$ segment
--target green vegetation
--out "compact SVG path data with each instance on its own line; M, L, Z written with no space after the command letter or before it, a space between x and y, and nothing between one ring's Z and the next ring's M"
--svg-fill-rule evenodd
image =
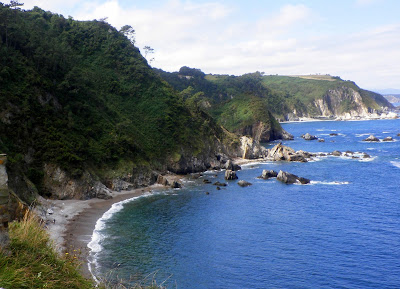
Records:
M70 256L67 254L63 257L59 256L52 246L47 233L40 225L37 218L33 215L27 214L22 222L11 222L9 230L10 242L9 247L4 250L0 250L0 286L8 289L41 288L78 288L76 289L94 288L93 282L86 279L80 274L78 261L76 256Z
M0 287L10 289L35 289L40 288L63 289L73 288L80 289L90 288L117 289L126 289L130 288L135 289L160 289L165 288L161 285L157 285L154 279L146 279L138 283L131 286L125 285L121 282L117 283L104 281L96 286L95 281L84 278L80 272L79 254L75 251L60 255L54 248L47 232L40 223L39 219L33 214L27 213L23 220L19 222L15 221L10 224L9 232L10 242L5 248L0 247Z
M206 75L198 69L182 67L179 72L171 73L165 72L161 70L155 70L159 75L176 89L187 102L193 106L195 104L200 108L208 113L219 123L231 131L240 133L246 127L257 123L262 122L274 131L281 131L282 129L270 112L272 109L277 110L283 109L280 95L273 92L262 83L263 75L259 72L246 74L241 76L217 75Z
M97 174L106 174L109 170L118 171L130 164L162 169L168 162L170 157L183 150L201 152L208 141L212 141L215 136L224 140L223 130L214 124L213 120L196 109L189 109L182 98L153 72L134 44L134 30L129 26L119 31L104 21L78 21L36 8L29 11L14 9L0 3L0 100L2 104L0 112L0 151L9 155L10 167L17 167L41 190L44 163L55 163L75 177L79 177L85 170L95 170Z
M206 75L199 70L186 67L182 67L179 72L169 73L157 70L161 77L168 82L185 97L196 96L196 101L200 104L207 102L208 106L200 105L220 123L232 131L237 131L250 124L259 121L273 124L273 129L279 130L279 124L276 124L271 114L276 118L283 120L285 116L294 111L299 115L310 115L319 116L320 112L314 103L317 99L321 99L332 90L347 90L352 89L360 94L365 105L371 109L379 110L383 106L392 107L381 95L361 89L353 81L344 81L340 77L327 75L284 76L272 75L267 76L260 72L245 74L241 76L217 75ZM343 113L356 108L356 104L344 101L340 106L339 111Z

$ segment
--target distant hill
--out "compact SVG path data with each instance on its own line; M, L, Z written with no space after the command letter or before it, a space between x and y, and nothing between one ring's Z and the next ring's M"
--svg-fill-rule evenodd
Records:
M400 94L390 94L388 95L384 95L384 96L389 102L394 103L400 103Z
M186 67L182 67L179 72L169 73L160 70L156 71L177 90L184 94L190 91L190 95L196 95L196 101L221 124L234 131L242 132L249 131L252 123L269 120L269 123L274 124L271 114L280 121L297 120L301 118L329 118L334 119L338 118L347 119L365 118L371 115L393 107L384 97L376 93L359 88L353 81L343 81L340 77L327 75L294 75L290 76L264 75L259 72L245 74L241 76L223 75L206 75L199 70Z

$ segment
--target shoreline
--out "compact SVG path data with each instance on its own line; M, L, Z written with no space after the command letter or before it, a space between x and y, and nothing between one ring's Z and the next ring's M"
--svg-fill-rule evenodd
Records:
M335 121L361 121L380 120L389 120L398 119L400 118L399 114L397 117L384 117L356 118L348 118L350 119L343 118L345 119L339 118L300 118L299 120L287 121L279 121L280 124L293 123L306 123L311 122L330 121L334 122Z
M95 279L89 269L89 258L90 250L88 245L91 240L97 221L111 208L113 204L129 199L142 196L157 188L164 188L158 184L149 186L132 190L119 192L113 191L113 198L106 200L97 198L86 200L51 200L41 199L42 207L47 212L52 212L51 214L45 213L46 229L57 251L61 254L67 253L75 257L79 260L81 273L88 279Z

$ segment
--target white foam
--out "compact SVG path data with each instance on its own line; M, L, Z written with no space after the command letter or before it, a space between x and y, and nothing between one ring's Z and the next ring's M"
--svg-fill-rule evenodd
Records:
M370 136L372 134L370 133L366 133L362 134L356 134L356 138L357 137Z
M106 221L110 219L114 214L122 210L125 204L126 204L140 198L153 195L152 193L147 193L140 196L135 197L113 204L109 210L105 212L101 218L97 220L92 236L91 240L87 246L91 251L89 255L88 261L88 268L94 280L98 283L100 282L92 271L93 268L97 268L98 264L96 258L97 254L102 250L101 242L105 237L101 231L105 228Z
M398 168L400 168L400 161L391 161L390 163L394 166Z
M313 185L346 185L350 183L345 181L344 182L334 181L333 181L311 181L310 184Z

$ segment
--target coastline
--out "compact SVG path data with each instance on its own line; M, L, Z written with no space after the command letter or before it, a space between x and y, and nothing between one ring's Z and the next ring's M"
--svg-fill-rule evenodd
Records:
M119 192L113 191L113 198L107 200L101 199L77 200L49 200L41 199L42 206L46 211L51 210L51 214L46 213L46 227L51 239L54 243L56 250L62 254L68 253L75 256L81 263L80 269L82 274L89 279L94 279L88 267L90 250L87 245L91 240L96 223L114 204L132 198L142 196L152 191L152 189L163 187L160 185L156 184L150 186L127 191L123 191Z

